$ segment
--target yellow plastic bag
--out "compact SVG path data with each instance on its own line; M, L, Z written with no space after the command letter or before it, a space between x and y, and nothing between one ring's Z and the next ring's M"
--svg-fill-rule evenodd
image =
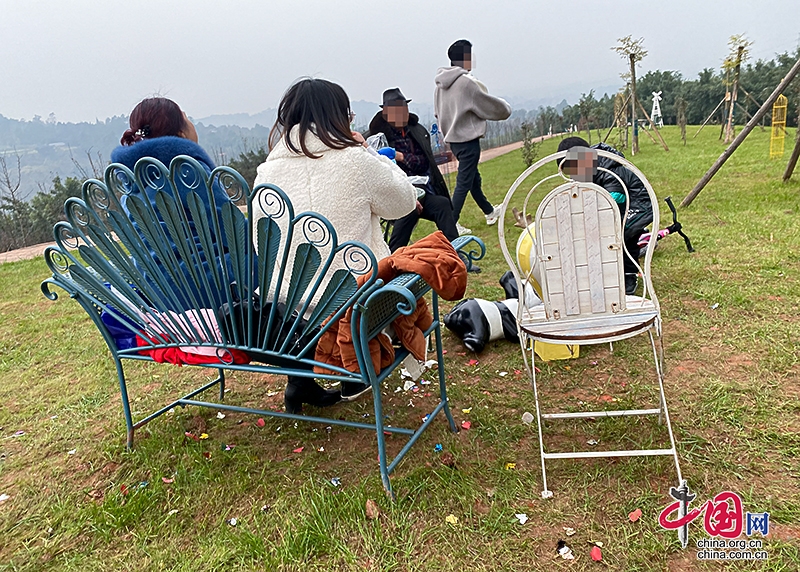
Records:
M552 344L538 341L534 341L534 352L544 361L571 359L579 357L579 345Z

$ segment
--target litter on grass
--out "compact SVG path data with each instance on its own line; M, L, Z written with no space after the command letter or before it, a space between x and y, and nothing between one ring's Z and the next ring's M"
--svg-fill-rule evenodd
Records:
M324 446L320 446L317 450L319 452L323 452L325 451Z
M602 559L602 553L600 548L596 545L591 548L590 555L593 561L601 561Z
M205 440L209 439L209 435L206 433L202 433L199 437L200 440Z
M445 519L447 523L454 525L458 523L458 517L452 514L449 514Z
M408 391L412 389L416 385L414 381L410 379L409 379L404 382L403 389L404 391Z
M587 444L591 446L596 446L599 442L600 441L593 439L591 439L587 441Z
M339 487L341 484L340 478L336 477L330 479L330 484L335 487Z
M301 453L304 449L304 447L298 447L300 448L293 449L293 453Z
M437 452L437 453L442 451L443 449L443 448L442 444L438 443L437 443L434 448L434 451Z
M471 427L471 422L469 421L462 421L461 426L461 428L465 430L469 430Z
M11 498L10 495L3 493L4 494L0 494L0 503L4 503L5 502Z
M523 413L522 418L522 422L527 425L531 425L534 420L534 416L531 413L527 411Z
M639 520L639 519L642 515L642 510L638 508L632 512L628 515L629 519L631 522L635 522Z
M575 558L573 553L571 549L564 540L559 540L557 546L557 552L563 559L568 560L572 560Z
M380 515L380 511L378 506L376 502L371 499L367 499L365 507L366 518L369 520L373 520L377 519Z
M256 420L256 425L259 427L263 427L265 426L265 422L263 418L258 418L257 422Z
M470 414L472 410L471 406L470 408L464 408L461 410L463 414Z
M420 380L420 385L430 385L431 383L430 381L423 379Z
M237 526L238 522L239 521L235 518L232 518L226 521L229 525L233 527Z
M162 482L166 484L170 484L174 482L174 478L172 478L162 477Z
M468 365L472 366L476 366L479 364L479 360L474 359L470 359L468 362Z
M72 449L67 452L68 455L75 455L76 453L76 449Z
M498 375L501 377L504 377L508 375L508 372L506 371L500 371Z
M523 513L517 513L519 514L515 514L515 518L518 520L521 525L525 525L528 520L528 518L527 514Z
M217 412L217 416L216 414L217 419L223 419L227 416L221 412Z
M710 309L715 310L719 307L719 303L715 303L711 305Z
M506 462L504 466L505 470L511 470L515 469L516 465L516 463L510 462Z
M563 527L563 529L565 533L568 537L572 536L576 534L576 530L574 528L568 527Z
M173 509L169 511L168 511L167 515L170 516L174 515L178 513L178 509Z

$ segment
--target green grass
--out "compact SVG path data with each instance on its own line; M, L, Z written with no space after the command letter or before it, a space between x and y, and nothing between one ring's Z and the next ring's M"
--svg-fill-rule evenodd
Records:
M542 501L536 428L520 423L521 413L534 407L528 381L512 372L523 365L518 346L505 342L491 343L473 367L459 341L446 332L446 366L456 419L473 421L472 429L452 436L442 421L431 427L393 476L397 502L386 500L378 477L374 439L366 432L267 421L264 429L238 413L217 420L213 411L175 410L140 430L135 451L124 451L124 426L113 365L98 333L76 304L64 296L54 303L43 298L37 285L48 274L42 258L0 266L0 492L12 497L0 506L0 570L509 570L600 569L588 556L588 541L603 541L604 561L611 570L716 570L716 565L698 562L692 549L681 550L675 534L660 530L656 519L674 482L674 468L666 458L550 462L548 476L555 498ZM799 321L800 173L786 186L779 182L786 160L768 161L768 134L755 130L690 207L678 213L698 252L688 255L679 236L661 242L653 260L654 282L664 314L666 388L684 474L700 500L730 489L743 495L746 511L770 511L773 529L766 542L769 562L732 564L732 570L799 570L800 464ZM648 343L642 338L616 344L613 355L604 347L583 348L580 359L542 365L543 401L572 409L610 392L624 404L654 398ZM681 200L724 148L712 127L683 146L675 128L664 129L669 154L642 137L642 152L632 159L652 181L659 196ZM664 444L664 430L647 421L613 420L608 422L547 424L547 441L565 451L593 437L610 446ZM132 363L128 367L134 411L147 412L207 377L207 371ZM486 227L478 207L468 198L461 218L489 247L481 275L470 275L469 296L498 299L504 295L496 280L506 269L494 227ZM260 407L281 406L282 379L235 375L226 401ZM518 151L480 166L489 200L498 204L524 166ZM396 423L416 421L425 407L407 408L407 397L393 394L396 379L387 386L385 410ZM578 560L571 564L554 556L565 525L578 530L569 540ZM367 401L340 407L341 416L354 419L371 410ZM454 457L455 469L442 464L433 449L438 442ZM377 501L382 515L373 522L364 517L366 499ZM184 441L186 430L208 432L207 441ZM634 524L626 516L636 507L645 515ZM531 521L520 527L513 514L526 512ZM542 156L555 150L557 140L542 144ZM432 231L433 225L422 222L416 236ZM702 538L701 526L694 523L689 536ZM460 519L455 526L444 521L450 513ZM663 203L662 225L671 222Z

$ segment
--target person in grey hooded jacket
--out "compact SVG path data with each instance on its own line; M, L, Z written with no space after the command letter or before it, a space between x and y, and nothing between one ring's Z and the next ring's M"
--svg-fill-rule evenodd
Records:
M452 66L439 68L435 80L434 106L440 129L459 162L456 184L452 197L454 217L458 222L467 194L471 192L474 200L484 213L488 225L495 224L499 216L499 207L493 207L482 192L478 163L480 156L480 139L486 133L486 120L505 120L511 115L511 106L503 99L490 95L486 86L469 73L472 68L472 44L466 40L458 40L447 50ZM470 231L459 225L459 231L464 234Z

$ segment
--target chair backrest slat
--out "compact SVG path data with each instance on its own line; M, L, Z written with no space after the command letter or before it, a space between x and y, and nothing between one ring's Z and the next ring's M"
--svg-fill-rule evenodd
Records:
M607 192L594 184L571 182L564 184L550 192L539 206L535 220L538 254L543 266L542 275L542 291L548 314L557 319L566 319L591 314L606 314L623 310L625 302L621 279L623 249L619 215L616 204Z
M580 305L578 293L578 284L574 253L572 215L571 202L569 193L563 192L555 196L558 241L559 262L564 305L567 315L575 315L580 313Z

